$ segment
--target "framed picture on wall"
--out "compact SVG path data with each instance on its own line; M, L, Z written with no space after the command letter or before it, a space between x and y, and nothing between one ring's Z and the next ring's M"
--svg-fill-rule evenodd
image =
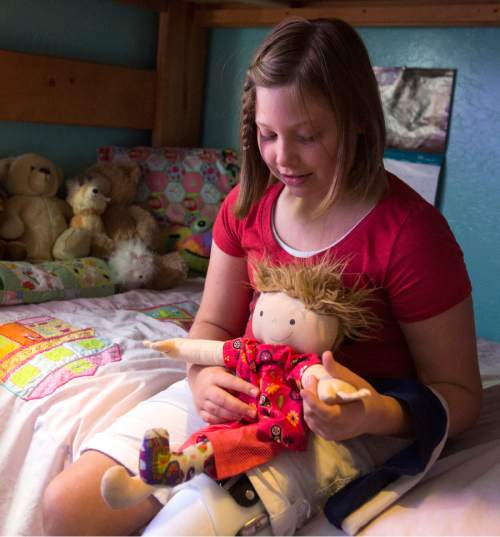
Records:
M450 69L394 67L373 67L378 83L386 121L387 137L387 148L384 155L384 164L387 170L394 173L407 182L429 202L435 205L439 179L446 149L455 75L455 70Z

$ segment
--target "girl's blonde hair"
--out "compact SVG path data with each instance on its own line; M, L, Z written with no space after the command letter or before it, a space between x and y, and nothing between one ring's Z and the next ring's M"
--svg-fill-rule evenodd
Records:
M293 18L285 21L274 28L258 49L247 71L243 88L240 130L240 141L242 152L242 163L239 195L234 210L237 217L245 217L253 203L259 200L269 184L274 181L259 152L255 119L256 87L278 87L293 85L303 100L306 95L318 95L328 102L335 115L338 140L335 157L336 167L329 192L318 209L318 214L324 211L337 199L349 196L363 198L379 195L386 186L385 174L381 174L386 135L384 117L377 82L365 47L361 39L351 26L340 20Z
M273 264L266 260L252 261L254 287L258 292L282 292L293 298L300 300L306 308L320 314L336 316L339 322L339 335L335 343L334 348L338 345L344 337L358 340L373 339L373 332L380 328L381 324L377 316L368 305L369 300L373 301L373 290L357 286L350 288L344 285L342 277L346 264L342 261L332 261L326 257L319 262L314 264L303 261L298 261L288 264Z

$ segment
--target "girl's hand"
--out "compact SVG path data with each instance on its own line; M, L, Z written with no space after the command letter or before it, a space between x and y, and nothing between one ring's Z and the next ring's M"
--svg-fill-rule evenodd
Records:
M397 400L380 394L368 383L350 370L335 361L331 352L327 351L322 354L323 365L332 376L348 382L358 389L366 388L370 390L371 395L361 400L338 404L327 404L320 400L317 393L317 379L312 376L307 386L300 391L303 399L305 421L313 432L327 440L343 441L364 434L389 435L401 435L409 432L409 422L405 410Z
M257 397L258 389L250 383L228 372L225 368L217 366L206 367L194 365L189 368L188 377L195 405L201 418L208 423L213 424L237 420L246 417L254 418L256 412L254 408L246 404L233 395L228 391L244 393L252 397Z

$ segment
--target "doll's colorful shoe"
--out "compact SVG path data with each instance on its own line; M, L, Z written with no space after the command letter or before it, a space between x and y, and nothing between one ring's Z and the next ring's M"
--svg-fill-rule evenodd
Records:
M174 486L184 481L184 474L177 460L171 460L172 456L169 441L169 435L167 431L163 429L149 429L144 435L140 452L139 470L141 478L147 483L153 485L161 485Z

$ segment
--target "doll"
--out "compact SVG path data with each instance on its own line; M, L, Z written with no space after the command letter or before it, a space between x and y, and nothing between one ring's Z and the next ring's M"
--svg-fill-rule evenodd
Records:
M254 287L260 292L252 316L253 338L244 337L224 342L220 341L180 338L154 342L144 341L146 346L159 350L172 358L203 365L223 365L240 377L258 387L259 395L255 398L239 393L240 399L255 408L255 419L245 418L240 421L209 426L195 433L176 451L170 451L168 432L163 429L148 430L144 436L139 462L140 476L131 477L122 466L111 467L103 477L101 488L104 499L112 508L123 508L134 504L151 494L155 485L173 487L203 472L219 480L240 474L271 459L285 449L304 451L307 445L307 426L303 418L301 391L312 375L318 379L318 397L329 404L344 403L370 396L368 389L358 390L351 385L330 375L321 363L321 354L326 350L335 350L344 337L366 340L368 331L378 327L376 316L363 304L369 297L371 291L361 288L348 289L342 285L342 264L325 261L315 265L303 263L275 266L261 262L254 265Z

